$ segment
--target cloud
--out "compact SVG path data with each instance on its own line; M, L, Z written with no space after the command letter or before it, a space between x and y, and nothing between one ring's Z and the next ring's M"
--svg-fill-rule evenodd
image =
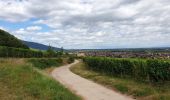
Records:
M28 31L38 31L42 29L42 27L38 26L30 26L25 29Z
M23 39L47 44L51 44L55 46L63 46L67 48L98 48L135 47L144 47L165 46L170 46L170 28L169 30L170 22L170 0L51 0L47 1L39 0L9 0L8 2L4 0L0 0L0 20L4 20L17 23L27 21L31 19L36 19L31 25L26 28L22 27L19 29L13 31L13 34ZM38 32L44 28L38 26L40 25L46 25L52 29L44 32Z
M1 10L0 14L0 18L1 20L5 20L13 22L24 21L32 17L25 7L26 6L28 5L26 1L24 0L22 2L19 0L10 0L8 1L4 0L0 0L0 12Z
M7 30L2 26L0 26L0 29L5 30Z

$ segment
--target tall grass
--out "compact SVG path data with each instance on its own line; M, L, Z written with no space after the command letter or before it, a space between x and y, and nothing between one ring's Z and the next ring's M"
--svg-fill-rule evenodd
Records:
M0 90L1 88L0 95L0 100L80 100L80 98L76 96L72 93L57 82L54 80L48 77L41 74L27 63L20 63L20 61L16 63L17 60L4 60L0 59Z

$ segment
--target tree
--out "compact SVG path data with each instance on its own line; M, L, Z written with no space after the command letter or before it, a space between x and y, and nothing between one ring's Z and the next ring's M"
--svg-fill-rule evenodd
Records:
M63 47L61 47L61 48L61 52L63 55L64 51Z
M56 53L55 52L51 46L49 45L47 52L49 57L54 57Z

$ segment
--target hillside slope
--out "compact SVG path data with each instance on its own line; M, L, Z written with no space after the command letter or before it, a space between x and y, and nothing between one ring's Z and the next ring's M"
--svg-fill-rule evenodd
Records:
M28 49L29 47L27 45L23 44L21 40L17 39L16 37L5 31L0 29L0 46L5 46L10 47L21 48Z

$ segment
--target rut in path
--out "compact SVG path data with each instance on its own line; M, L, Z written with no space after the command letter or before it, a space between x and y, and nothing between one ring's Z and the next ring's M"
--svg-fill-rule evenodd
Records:
M74 63L57 68L53 70L51 74L53 78L54 77L57 80L67 88L71 90L78 95L79 95L85 100L133 100L133 99L127 96L121 94L109 89L102 86L98 84L81 77L73 73L69 70L69 66L70 67L75 64L79 63L79 62L77 59Z

